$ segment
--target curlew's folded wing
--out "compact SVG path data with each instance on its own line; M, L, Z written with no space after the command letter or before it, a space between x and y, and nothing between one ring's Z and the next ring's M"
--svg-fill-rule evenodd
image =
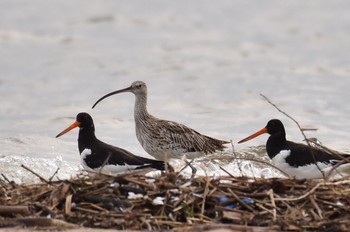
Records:
M229 142L209 137L210 136L203 135L196 131L184 125L169 121L163 120L159 120L157 128L158 128L157 133L159 138L161 142L160 143L168 144L168 146L171 146L171 149L176 149L181 150L184 152L202 152L206 154L214 153L216 151L221 151L225 148L225 144Z

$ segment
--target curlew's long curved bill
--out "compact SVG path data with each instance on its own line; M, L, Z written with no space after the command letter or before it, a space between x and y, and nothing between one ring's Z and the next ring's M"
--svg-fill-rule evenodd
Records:
M242 143L250 140L264 133L267 133L267 128L264 128L260 130L253 134L249 136L244 139L243 139L237 143Z
M120 93L126 92L130 92L131 91L131 87L131 86L124 89L119 90L109 93L105 95L95 102L93 106L92 105L92 109L100 102L104 99L110 96Z
M63 135L73 129L80 126L80 122L76 121L67 128L58 134L56 137L57 138Z

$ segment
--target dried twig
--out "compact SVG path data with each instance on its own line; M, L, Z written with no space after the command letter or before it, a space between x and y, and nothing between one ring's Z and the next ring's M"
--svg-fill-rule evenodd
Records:
M179 176L183 170L184 170L188 167L191 167L192 169L195 168L191 165L194 160L193 158L192 160L188 162L189 161L185 161L186 165L179 171L177 175Z
M238 166L238 168L242 176L243 176L243 172L240 165L240 162L238 162L238 158L234 150L234 146L232 140L230 140L230 141L232 148L232 152L234 156Z
M311 203L314 207L316 210L318 214L318 216L321 220L322 218L323 220L322 211L316 202L314 198L314 196L309 196L309 199Z
M18 205L14 205L8 206L0 205L0 213L1 215L8 214L20 214L29 215L30 213L29 207L27 206Z
M2 172L1 175L8 183L12 183L11 182Z
M29 168L22 164L21 167L25 169L33 174L39 178L39 179L47 184L50 184L49 181L48 181L43 177L33 171Z
M255 214L257 214L257 213L253 208L248 205L237 196L232 190L233 189L228 189L229 193L230 191L231 196L233 196L242 206Z
M318 188L322 185L323 185L323 183L319 183L317 184L310 190L304 194L298 197L294 198L275 198L276 201L298 201L309 196L310 195Z
M327 173L326 178L326 180L330 180L328 179L333 175L331 174L335 171L338 171L337 168L342 165L348 163L350 163L350 157L344 158L344 156L340 156L344 159L342 160L333 166L331 170Z
M58 172L60 170L59 166L50 178L49 177L49 182L51 182L54 177Z
M276 221L277 219L277 213L275 201L273 189L269 189L267 192L268 196L269 195L273 209L273 221Z
M210 179L208 178L204 179L206 180L203 195L203 199L201 209L201 215L204 215L205 211L205 208L206 198L209 191L209 187Z
M234 176L221 166L218 167L222 170L232 178L236 178Z

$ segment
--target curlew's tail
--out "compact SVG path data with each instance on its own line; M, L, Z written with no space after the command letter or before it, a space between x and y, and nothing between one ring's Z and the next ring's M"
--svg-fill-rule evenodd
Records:
M222 151L228 147L225 145L231 142L227 141L226 141L213 138L206 136L207 140L206 145L206 149L204 149L208 155L208 153L214 153L216 151Z

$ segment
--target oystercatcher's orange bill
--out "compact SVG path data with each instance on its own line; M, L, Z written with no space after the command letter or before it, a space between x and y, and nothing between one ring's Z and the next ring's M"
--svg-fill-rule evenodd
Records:
M264 128L260 130L253 134L249 136L244 139L243 139L237 143L242 143L250 140L262 134L267 133L268 133L267 128Z
M63 135L73 129L80 126L80 122L76 121L67 128L58 134L56 137L57 138Z

